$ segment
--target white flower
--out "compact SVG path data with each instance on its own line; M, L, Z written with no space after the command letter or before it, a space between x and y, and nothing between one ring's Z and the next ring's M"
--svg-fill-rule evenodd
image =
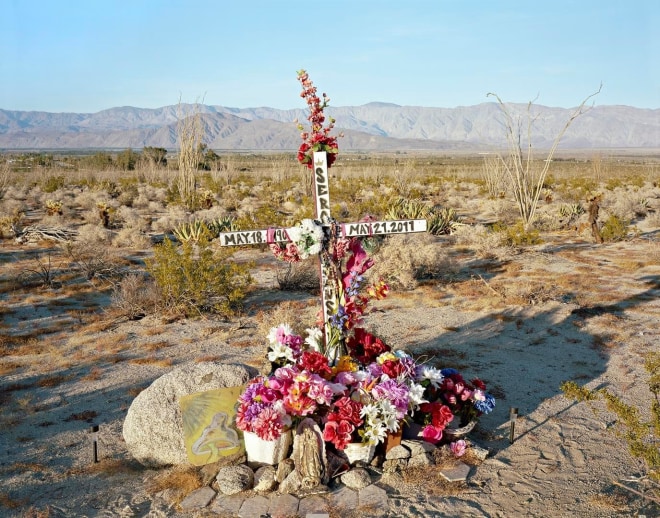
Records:
M384 423L377 423L372 426L366 428L364 435L364 439L371 444L377 444L383 441L387 434L387 430Z
M270 343L274 345L280 343L284 343L283 338L294 333L289 324L284 323L270 329L269 333L267 337Z
M411 383L409 390L409 406L413 409L418 409L420 404L429 402L424 397L425 387L419 384L415 383Z
M292 349L284 344L278 343L273 343L270 347L268 354L268 360L271 362L275 362L282 358L285 359L291 363L295 362Z
M438 388L442 382L444 378L440 369L424 365L418 367L417 378L417 382L429 381L434 387Z
M375 404L364 404L360 412L360 416L368 420L373 421L378 418L379 410L378 406Z
M321 341L323 337L323 331L317 327L312 328L307 328L306 331L308 336L305 340L305 344L307 344L313 351L321 352Z

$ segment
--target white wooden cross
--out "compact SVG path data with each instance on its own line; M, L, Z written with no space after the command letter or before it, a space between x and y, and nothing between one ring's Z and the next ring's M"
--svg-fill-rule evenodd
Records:
M321 299L324 317L324 333L327 345L329 335L330 317L336 313L339 305L339 296L337 283L342 281L331 274L331 254L327 254L328 237L343 238L378 235L425 232L427 228L427 223L425 219L392 220L349 223L341 224L336 222L331 218L330 209L329 184L327 160L326 152L315 152L313 156L315 189L314 191L316 220L320 222L325 232L324 248L319 256L320 286ZM276 242L288 242L288 229L282 228L260 230L225 232L219 234L221 246L231 246L269 244Z

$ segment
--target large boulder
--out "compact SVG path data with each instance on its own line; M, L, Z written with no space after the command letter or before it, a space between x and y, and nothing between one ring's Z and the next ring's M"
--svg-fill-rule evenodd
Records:
M159 378L137 396L128 410L123 427L123 436L129 451L136 460L147 467L155 467L188 463L184 442L182 418L179 402L181 396L203 391L244 385L258 373L254 368L239 364L225 364L218 362L191 362L180 367Z

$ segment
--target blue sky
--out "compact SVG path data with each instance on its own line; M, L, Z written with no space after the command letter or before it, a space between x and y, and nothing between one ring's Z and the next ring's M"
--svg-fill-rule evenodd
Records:
M375 101L418 106L451 107L472 105L490 101L486 94L493 91L507 102L527 102L537 97L538 105L574 107L603 83L602 92L594 99L597 105L623 104L643 108L660 108L660 2L656 0L558 0L553 2L490 0L339 0L324 2L289 0L65 0L0 0L0 108L14 110L39 110L55 112L94 112L117 106L152 108L203 99L206 104L240 107L304 108L295 72L304 67L319 89L328 93L332 106L353 106Z

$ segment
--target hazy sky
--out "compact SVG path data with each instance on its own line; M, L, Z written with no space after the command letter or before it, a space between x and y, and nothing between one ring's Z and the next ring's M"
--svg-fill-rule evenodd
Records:
M660 0L378 0L301 1L297 0L0 0L0 109L93 112L117 106L154 108L203 98L206 104L240 107L304 108L295 72L304 67L320 90L327 92L333 106L353 106L375 101L417 106L453 107L490 101L486 94L494 91L505 101L526 102L538 96L538 105L574 107L603 83L602 93L594 99L597 105L623 104L643 108L660 108Z

